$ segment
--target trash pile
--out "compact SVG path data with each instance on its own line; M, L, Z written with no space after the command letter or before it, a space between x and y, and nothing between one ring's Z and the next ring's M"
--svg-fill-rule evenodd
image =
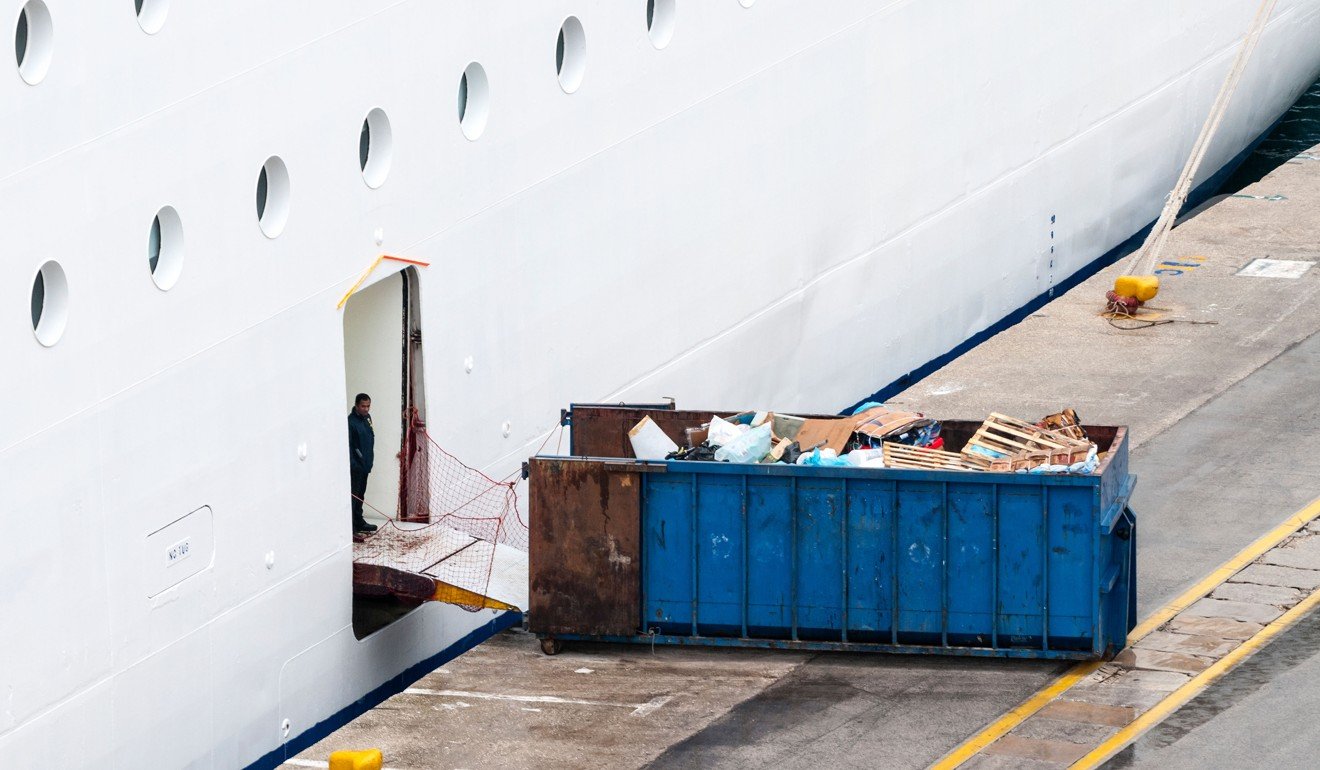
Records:
M685 446L679 447L650 417L645 417L628 432L637 459L728 462L749 464L780 463L822 467L851 467L1035 473L1092 473L1099 465L1097 446L1087 436L1075 411L1069 408L1033 423L993 412L957 452L946 449L941 423L920 413L895 410L879 403L866 403L849 416L830 418L807 418L772 412L746 412L723 418L715 415L709 423L685 429Z

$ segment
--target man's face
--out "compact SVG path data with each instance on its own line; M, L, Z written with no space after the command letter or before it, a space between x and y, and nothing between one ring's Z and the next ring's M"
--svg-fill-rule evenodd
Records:
M369 413L371 405L371 401L369 399L358 402L355 406L355 410L359 416L366 417Z

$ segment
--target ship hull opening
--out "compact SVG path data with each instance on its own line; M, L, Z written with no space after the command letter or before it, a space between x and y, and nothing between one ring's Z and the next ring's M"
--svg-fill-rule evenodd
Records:
M389 526L389 520L398 520L407 508L407 485L401 483L401 458L411 422L425 420L421 358L420 305L416 270L410 267L355 292L345 304L343 318L345 393L345 413L353 411L358 393L370 396L371 431L374 435L374 456L363 494L352 488L345 505L360 503L363 517L373 527ZM360 640L415 609L421 603L354 584L353 631ZM352 516L346 511L344 519L346 537ZM347 487L353 476L344 479Z

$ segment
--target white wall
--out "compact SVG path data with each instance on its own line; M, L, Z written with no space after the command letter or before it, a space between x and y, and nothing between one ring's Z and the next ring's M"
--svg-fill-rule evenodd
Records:
M376 435L374 468L370 476L365 500L371 506L391 516L397 515L399 464L397 454L401 446L402 389L401 384L403 331L402 316L402 275L394 274L355 293L344 307L345 416L351 408L354 396L361 391L372 397L372 417ZM369 508L363 511L369 518L373 513Z

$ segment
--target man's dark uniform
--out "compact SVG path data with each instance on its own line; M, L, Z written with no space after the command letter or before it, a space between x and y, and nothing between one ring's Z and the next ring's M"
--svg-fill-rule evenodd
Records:
M359 416L355 408L348 416L353 525L356 530L366 524L363 514L362 500L365 496L369 474L373 468L374 456L374 431L370 416Z

